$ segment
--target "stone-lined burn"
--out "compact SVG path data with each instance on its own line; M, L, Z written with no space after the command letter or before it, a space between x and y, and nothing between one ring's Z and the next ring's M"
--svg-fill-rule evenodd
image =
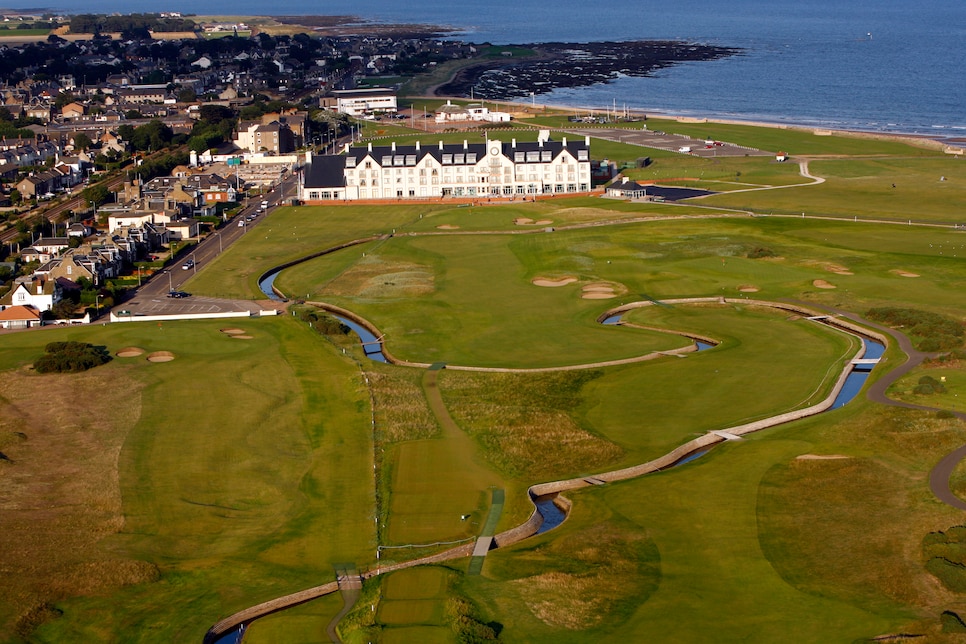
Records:
M540 533L544 519L537 504L549 501L566 515L573 503L561 494L563 492L635 478L682 464L726 440L725 436L740 436L824 412L831 408L853 367L846 363L828 397L811 406L733 427L709 431L656 459L635 466L588 476L537 484L528 488L528 497L534 508L527 522L493 536L493 549L508 546ZM260 617L339 591L338 582L330 582L245 609L216 623L205 635L204 644L212 644L223 635ZM720 303L765 306L787 311L796 315L813 318L818 322L862 338L867 337L886 345L886 336L844 318L832 317L802 306L742 298L708 297L665 300L662 304ZM475 543L469 543L428 557L378 567L360 575L365 579L407 568L467 557L473 553ZM620 323L619 317L630 310L656 305L654 301L640 301L609 309L597 318L598 322ZM380 334L374 325L344 309L321 303L316 304L322 307L350 316L375 334ZM392 358L383 346L383 352L389 362L425 367L429 364L402 363ZM863 357L866 349L864 342L852 359Z

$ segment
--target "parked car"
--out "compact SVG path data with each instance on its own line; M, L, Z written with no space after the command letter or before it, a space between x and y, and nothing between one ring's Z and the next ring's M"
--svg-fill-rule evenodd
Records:
M182 291L171 291L167 294L169 298L174 298L179 299L183 298L190 297L190 293Z
M244 227L246 224L246 220L244 219L239 219L237 225L239 227Z

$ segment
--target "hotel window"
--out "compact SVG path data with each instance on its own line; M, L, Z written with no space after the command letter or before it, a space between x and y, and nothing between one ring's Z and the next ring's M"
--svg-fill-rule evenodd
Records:
M442 163L444 164L451 165L453 162L453 155L451 154L443 154L442 157Z
M357 161L355 157L347 157L345 163L346 167L348 168L352 168L356 167L356 163Z
M578 150L578 160L581 161L585 161L589 160L589 151L587 150Z
M459 153L454 155L454 163L458 165L461 165L465 163L465 155L461 153Z
M546 150L541 152L541 161L544 162L548 162L552 161L552 153Z

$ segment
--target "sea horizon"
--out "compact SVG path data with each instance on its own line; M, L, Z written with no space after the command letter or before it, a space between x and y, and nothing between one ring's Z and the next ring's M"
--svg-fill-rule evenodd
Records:
M619 77L607 83L581 88L561 88L535 96L534 103L600 110L615 106L649 113L860 131L918 135L951 139L966 137L966 89L962 82L960 50L966 42L966 3L951 4L942 0L922 0L913 7L898 0L853 0L846 4L831 0L734 0L725 7L711 7L703 0L680 0L671 6L649 0L607 11L579 0L492 0L484 10L455 3L416 2L404 4L391 0L359 0L349 8L329 1L293 0L268 12L256 0L208 0L204 16L315 15L350 15L376 23L436 25L453 29L451 39L500 45L552 42L581 43L600 41L674 40L742 49L742 54L711 61L676 64L643 77ZM200 16L197 0L57 0L46 9L59 13L125 13L175 11Z

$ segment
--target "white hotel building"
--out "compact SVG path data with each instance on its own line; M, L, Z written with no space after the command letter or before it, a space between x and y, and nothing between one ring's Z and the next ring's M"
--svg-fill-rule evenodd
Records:
M591 187L590 139L551 141L543 133L537 142L519 142L514 139L508 143L494 139L479 143L445 144L441 142L435 146L406 145L348 147L342 155L308 157L301 179L301 200L307 204L334 200L456 198L504 198L589 192Z

